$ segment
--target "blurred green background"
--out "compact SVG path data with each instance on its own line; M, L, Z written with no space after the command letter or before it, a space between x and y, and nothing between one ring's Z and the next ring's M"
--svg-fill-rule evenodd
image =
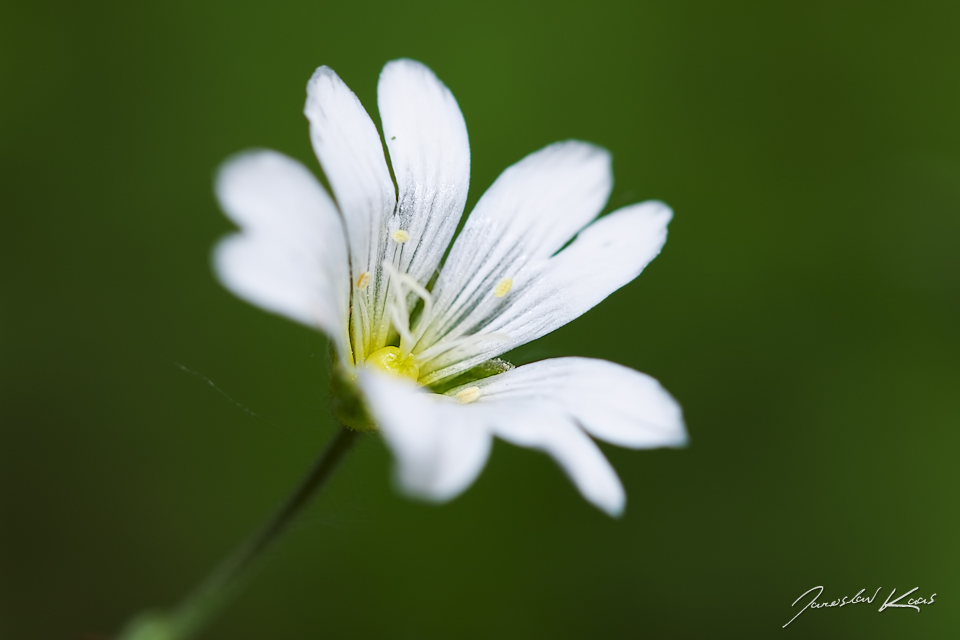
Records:
M301 476L335 428L327 411L326 344L321 335L238 301L215 282L209 264L211 245L231 228L212 198L212 174L222 158L248 147L276 148L315 167L302 111L306 81L317 65L332 65L375 116L377 74L385 61L407 55L429 64L453 91L465 115L473 152L470 207L504 167L548 143L573 136L610 148L617 182L609 208L657 197L676 210L665 250L638 280L571 325L511 355L516 363L569 354L606 358L657 377L683 404L693 443L687 450L640 452L604 447L628 490L627 516L616 522L588 505L546 456L498 443L485 474L463 497L441 508L408 501L392 491L389 454L376 438L367 438L255 583L205 637L211 640L346 638L948 638L960 627L960 464L960 40L957 2L500 2L35 2L4 0L0 16L0 639L78 639L89 633L112 634L135 610L174 602L272 509ZM785 630L797 596L820 584L826 600L880 587L939 594L921 613L866 605L806 612ZM262 419L253 418L182 365L201 374Z

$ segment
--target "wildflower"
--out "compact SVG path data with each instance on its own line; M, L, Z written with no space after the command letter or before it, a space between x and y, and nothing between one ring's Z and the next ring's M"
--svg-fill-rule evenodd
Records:
M215 251L215 268L226 287L249 302L325 332L336 353L334 380L338 417L351 429L380 431L396 457L399 486L412 495L443 502L466 490L483 468L494 436L521 446L544 450L561 465L584 497L608 513L618 515L626 502L621 482L590 436L631 449L683 445L687 437L678 404L654 379L619 365L585 358L558 358L515 367L497 357L577 318L638 275L661 250L672 213L662 202L648 202L625 207L598 219L613 186L608 152L578 140L552 144L508 168L481 198L450 248L467 198L470 159L466 126L455 98L427 67L412 60L388 62L379 77L378 98L384 141L357 98L331 69L321 66L308 83L306 109L312 143L337 202L306 167L274 151L250 151L226 162L215 187L223 209L242 231L223 240ZM382 150L386 142L393 178Z

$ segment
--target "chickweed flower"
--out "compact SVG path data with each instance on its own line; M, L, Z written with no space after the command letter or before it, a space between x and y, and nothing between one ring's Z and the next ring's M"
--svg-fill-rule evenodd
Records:
M309 81L305 111L313 146L332 191L332 198L311 171L293 159L271 150L248 151L227 161L220 170L215 189L223 210L241 228L215 248L215 268L224 286L251 303L326 333L335 351L334 394L336 416L350 429L380 432L396 458L398 483L408 494L441 502L464 492L483 469L494 437L546 452L559 463L585 498L613 516L622 512L626 498L621 483L592 438L631 448L682 446L687 439L679 405L653 378L611 362L582 358L558 358L515 367L498 357L571 321L638 276L663 247L672 213L666 205L653 201L627 206L599 218L613 185L609 152L578 140L554 143L508 167L482 196L454 241L468 193L470 156L466 127L455 97L426 66L408 59L387 63L380 76L377 94L383 138L355 95L329 67L320 67Z

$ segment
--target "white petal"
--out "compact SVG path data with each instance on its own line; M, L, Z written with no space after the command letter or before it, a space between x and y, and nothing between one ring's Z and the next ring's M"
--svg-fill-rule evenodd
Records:
M570 478L584 498L612 516L617 516L622 513L626 499L625 492L615 472L595 443L552 402L513 400L498 401L491 397L488 401L474 405L478 409L482 407L489 413L497 436L518 446L541 450L553 457Z
M510 297L496 297L494 293L498 285L508 279L515 283L522 279L525 273L539 271L544 262L600 212L609 194L612 183L609 154L599 147L575 141L552 144L506 169L479 201L453 246L434 288L435 312L422 342L430 346L442 337L456 338L469 331L476 322L508 304Z
M354 281L366 272L372 279L364 294L368 301L364 306L362 334L368 335L372 327L382 325L386 296L385 283L381 275L381 267L387 245L387 222L395 210L396 192L387 167L380 136L374 124L355 95L329 67L319 67L308 84L305 113L310 122L310 132L313 146L332 188L344 220L348 238Z
M272 151L256 151L242 154L229 160L221 167L216 182L216 193L222 207L229 217L241 227L242 233L225 238L215 250L214 260L217 273L226 287L249 302L313 327L320 327L334 339L341 354L347 354L345 341L349 277L345 236L335 205L317 180L303 165L288 157Z
M399 191L398 211L388 224L390 233L400 229L409 233L409 240L400 245L391 245L401 252L399 260L400 270L411 275L424 285L431 279L448 246L463 211L469 185L470 155L466 126L458 104L446 86L423 64L410 60L397 60L387 64L381 73L378 88L378 102L384 133Z
M652 201L623 208L603 217L582 231L573 243L541 265L539 271L520 276L503 306L485 314L474 312L452 334L481 332L504 337L503 339L478 342L450 350L421 365L422 383L431 384L548 333L580 316L618 289L633 280L660 251L666 240L668 223L672 217L672 211L663 203Z
M611 515L620 515L625 503L625 494L615 472L595 444L575 422L573 416L551 398L538 398L533 395L487 393L487 386L480 401L463 405L449 397L426 394L407 381L362 369L359 379L369 407L397 461L397 477L403 489L414 496L441 501L455 497L471 484L482 469L489 454L491 435L495 434L516 445L544 451L558 462L585 498Z
M687 437L680 406L653 377L607 361L583 358L556 358L524 365L512 370L477 382L481 388L484 401L538 399L555 404L593 436L616 445L632 448L674 447L686 445Z
M446 501L462 493L476 478L485 464L490 451L492 436L483 423L483 413L467 411L443 397L428 395L419 391L412 383L367 369L360 372L359 380L368 404L387 443L395 455L397 463L397 478L401 487L413 496L436 501Z

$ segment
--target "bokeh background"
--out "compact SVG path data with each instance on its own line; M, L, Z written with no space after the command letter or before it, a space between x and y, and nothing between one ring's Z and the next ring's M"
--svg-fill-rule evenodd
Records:
M173 603L267 514L298 480L335 429L328 411L324 337L236 300L213 280L211 245L232 228L212 199L213 170L227 155L249 147L276 148L315 167L302 114L306 80L321 63L333 66L375 116L377 72L388 59L409 56L429 64L455 93L467 120L473 157L470 207L504 167L550 142L573 137L610 148L617 182L609 208L657 197L676 210L666 248L641 277L579 320L510 356L518 363L567 354L605 358L655 375L683 404L692 439L688 450L639 452L604 447L629 491L626 516L613 521L587 504L546 456L499 443L477 485L449 506L410 502L391 489L389 453L375 437L367 438L240 601L204 636L210 640L344 638L948 638L960 627L960 464L960 52L959 3L846 1L442 2L47 2L3 0L0 20L0 639L78 639L90 633L113 634L137 609ZM879 588L939 595L922 613L865 605L807 612L784 630L799 594L824 584L824 600Z

